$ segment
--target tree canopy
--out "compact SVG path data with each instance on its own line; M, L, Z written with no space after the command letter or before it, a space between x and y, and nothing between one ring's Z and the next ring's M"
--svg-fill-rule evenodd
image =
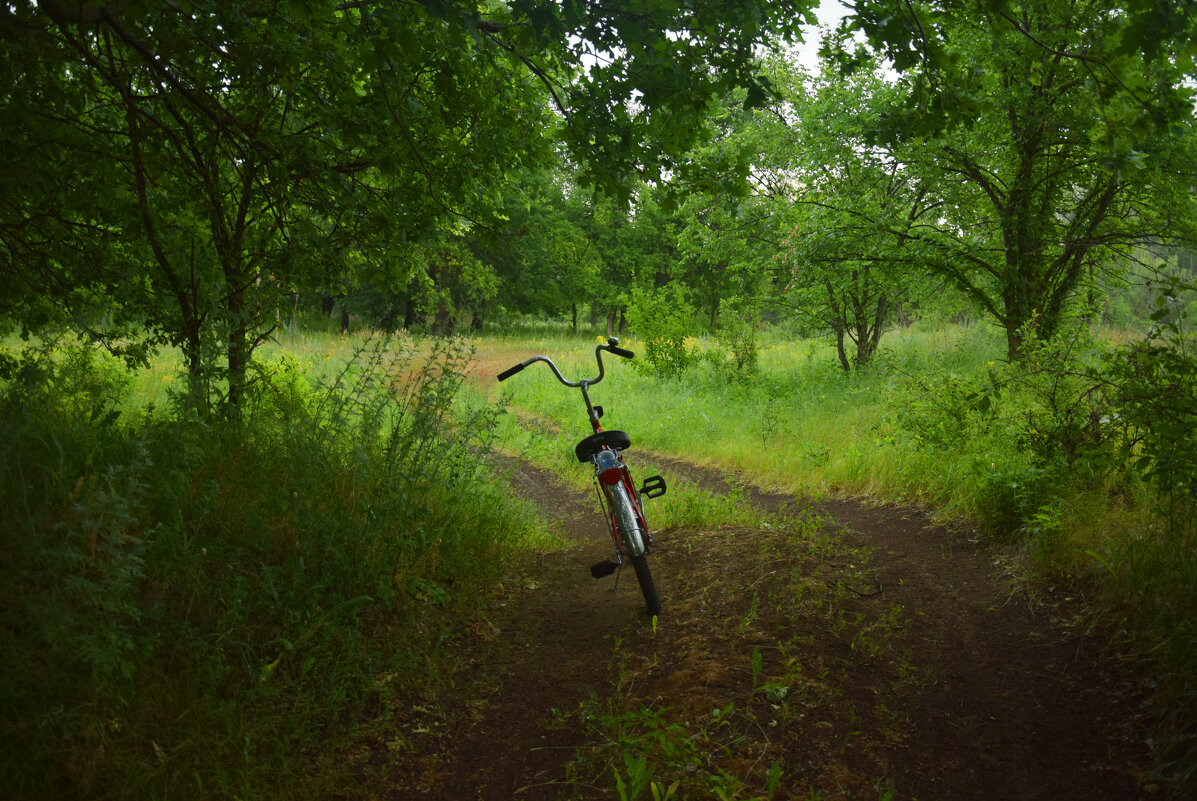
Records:
M558 143L565 144L583 182L627 198L632 177L656 179L680 167L679 157L701 137L710 100L737 86L758 100L769 90L754 68L757 47L794 34L812 2L512 2L308 2L120 2L105 4L59 1L6 4L1 11L0 71L7 87L0 100L11 158L0 172L0 265L13 281L2 311L28 328L64 314L136 356L140 346L168 343L183 348L193 381L209 395L217 377L228 405L238 405L254 347L269 333L281 297L304 290L333 293L357 282L361 265L399 286L415 274L413 249L473 226L493 226L504 187L523 168L544 165Z
M1051 338L1081 288L1146 242L1193 242L1193 76L1197 54L1191 3L1036 0L861 1L825 48L822 76L787 74L783 42L797 36L815 1L487 0L321 0L91 3L13 2L0 8L0 112L10 157L0 169L0 264L6 283L0 314L27 330L65 320L136 359L160 344L182 349L199 406L239 405L254 350L299 297L375 292L389 326L427 313L445 330L454 314L483 319L497 308L577 316L579 303L615 320L636 284L648 289L677 279L714 329L722 303L802 286L819 288L800 301L857 344L856 362L866 362L905 283L929 273L951 281L1006 330L1012 357L1026 337ZM776 270L784 254L792 268L784 281Z
M907 231L893 232L914 242L919 265L950 279L1006 330L1009 354L1017 358L1026 338L1051 339L1080 287L1145 241L1194 240L1193 103L1194 21L1190 13L1149 1L1132 3L986 0L910 3L864 0L848 26L866 31L872 44L891 59L906 96L870 131L870 140L898 152L905 172L939 211ZM832 49L849 72L865 61L840 39Z

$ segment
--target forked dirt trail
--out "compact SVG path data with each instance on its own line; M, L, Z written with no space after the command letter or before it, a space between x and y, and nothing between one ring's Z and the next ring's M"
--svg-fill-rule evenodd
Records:
M832 501L815 505L743 487L746 501L777 516L758 528L658 532L651 562L666 609L656 629L645 619L635 577L627 570L613 593L611 579L593 581L586 568L606 556L606 536L592 500L537 469L521 464L511 490L534 501L563 537L563 547L522 564L493 624L465 645L464 667L435 724L408 720L417 748L409 754L406 778L389 793L393 799L515 799L616 798L613 769L630 788L639 775L676 789L676 798L733 798L1101 801L1150 798L1139 779L1146 765L1133 683L1117 661L1103 654L1100 641L1068 627L1070 602L1035 608L1005 587L996 551L953 536L913 510ZM671 486L687 480L718 494L733 490L716 471L656 458Z

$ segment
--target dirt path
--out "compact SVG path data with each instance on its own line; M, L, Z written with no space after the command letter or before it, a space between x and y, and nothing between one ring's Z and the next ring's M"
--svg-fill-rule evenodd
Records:
M615 798L613 767L627 784L649 777L664 789L676 784L678 798L715 797L719 787L731 798L865 799L1086 801L1147 798L1138 781L1144 762L1132 682L1093 640L1068 628L1070 602L1035 610L1004 586L994 550L955 538L914 510L834 502L811 505L744 487L747 502L776 515L771 526L659 532L651 562L666 608L656 632L645 618L634 576L628 570L613 593L611 579L593 581L586 568L606 556L605 536L591 500L533 467L521 466L512 490L536 502L564 540L562 549L529 560L497 619L465 648L452 697L420 732L406 777L390 794L393 799L506 799ZM687 480L718 494L732 489L713 471L656 457L671 484Z

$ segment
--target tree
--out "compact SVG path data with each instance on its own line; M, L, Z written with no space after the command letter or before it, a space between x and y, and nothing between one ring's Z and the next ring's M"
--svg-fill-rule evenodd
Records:
M717 304L728 297L755 297L771 286L773 299L834 335L841 364L846 371L871 361L891 315L904 297L914 255L906 233L915 222L934 208L911 180L895 153L871 141L879 120L902 97L900 89L885 81L875 63L846 77L828 67L818 76L809 76L781 53L768 62L768 75L779 97L766 108L746 112L730 97L717 120L725 122L720 136L702 150L703 157L730 165L751 163L747 195L696 194L682 207L690 213L683 250L700 265L694 284L710 309L713 326Z
M511 188L504 206L505 223L496 236L490 238L480 248L480 257L493 264L500 278L499 301L505 308L527 314L570 315L576 331L579 304L590 302L595 288L599 266L599 254L585 227L585 219L589 214L589 199L568 178L562 169L525 172Z
M876 62L861 61L850 76L840 76L826 63L818 76L807 76L779 60L774 69L788 105L772 119L780 149L787 154L776 169L788 179L774 178L776 184L789 186L787 256L792 268L789 289L803 301L797 307L809 309L822 326L835 336L839 361L845 371L870 363L878 350L880 339L902 301L908 296L919 258L910 231L930 215L938 214L938 205L914 180L896 153L873 139L878 123L902 98L901 88L885 80Z
M745 109L742 92L725 97L712 117L714 136L689 154L691 161L708 165L706 179L683 185L687 194L677 213L679 223L678 252L681 259L681 279L689 286L694 305L705 312L708 328L715 333L727 322L737 326L739 321L721 320L721 311L733 307L739 312L755 308L770 281L776 255L782 247L783 229L777 216L779 199L785 191L770 183L767 177L774 160L776 141L768 139L767 128L751 109ZM768 120L772 107L756 112ZM780 91L785 91L771 77L771 84Z
M733 92L722 97L710 120L712 131L710 139L692 150L687 158L694 163L707 165L698 180L688 177L673 188L684 197L678 209L680 276L696 308L704 313L708 329L733 353L735 373L750 373L756 360L756 329L762 304L778 287L786 285L778 255L784 248L786 212L791 185L789 172L779 166L781 142L776 125L778 109L785 101L785 88L767 61L767 76L777 96L774 101L757 110L748 106L743 92Z
M24 67L9 62L17 87L6 110L28 127L26 159L37 159L50 175L49 185L73 172L99 184L96 208L64 204L60 195L33 195L18 188L6 198L5 230L18 232L4 247L14 271L101 292L128 316L147 325L150 341L180 346L203 407L220 378L227 408L240 407L254 348L270 333L281 296L306 288L338 288L363 260L409 270L395 254L500 176L503 161L536 156L538 144L515 129L546 124L537 94L520 82L498 81L506 62L465 32L420 14L388 14L381 8L365 11L330 2L275 4L269 18L250 4L219 4L187 10L167 6L91 7L58 3L16 9L13 41L45 58ZM44 219L77 225L87 213L93 226L124 246L97 263L62 259ZM16 244L43 254L37 263L18 257ZM78 142L89 139L88 160L80 159ZM424 48L408 52L402 44L421 40ZM475 138L487 140L489 147L472 147Z
M630 204L624 205L609 197L594 197L589 204L589 213L582 219L582 227L595 251L596 275L592 284L592 312L606 314L608 335L622 334L626 324L625 314L631 291L637 285L651 287L667 282L671 274L675 244L675 233L673 223L657 201L650 187L641 185L634 193Z
M938 218L925 218L909 232L931 269L953 281L1005 329L1010 358L1019 357L1026 337L1049 340L1058 330L1077 291L1100 270L1144 240L1192 239L1193 92L1183 85L1184 70L1193 67L1192 18L1165 13L1154 25L1147 3L1133 3L1128 14L1107 0L1002 2L983 0L908 4L868 0L859 4L857 22L899 67L909 100L879 127L875 138L901 150L907 169L940 210ZM858 61L839 49L840 60L853 67Z
M4 5L0 109L15 147L0 177L0 266L20 280L5 310L29 328L45 322L53 308L67 309L78 321L80 300L92 299L112 310L107 321L146 325L145 345L168 343L182 348L194 384L208 390L220 385L228 408L240 405L254 349L269 333L280 299L307 288L334 295L357 284L356 269L368 263L402 285L414 274L410 247L497 201L508 174L541 163L555 139L563 138L588 181L619 194L632 173L659 177L700 134L708 100L727 87L739 86L758 98L767 93L752 67L755 49L774 35L792 35L811 0L642 4L629 2L477 4L474 0L441 0L419 4L375 1L283 0L266 9L257 2L119 3L103 5L58 0Z

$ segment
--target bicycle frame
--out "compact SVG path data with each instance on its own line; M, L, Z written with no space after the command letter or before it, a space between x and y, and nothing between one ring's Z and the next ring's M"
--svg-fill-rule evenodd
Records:
M622 565L622 554L626 552L630 556L640 556L649 552L651 541L639 494L631 478L630 471L623 459L621 451L608 448L594 455L595 477L600 489L600 501L605 500L604 506L617 555L617 563ZM632 517L620 512L625 507L617 496L622 491L631 502Z

